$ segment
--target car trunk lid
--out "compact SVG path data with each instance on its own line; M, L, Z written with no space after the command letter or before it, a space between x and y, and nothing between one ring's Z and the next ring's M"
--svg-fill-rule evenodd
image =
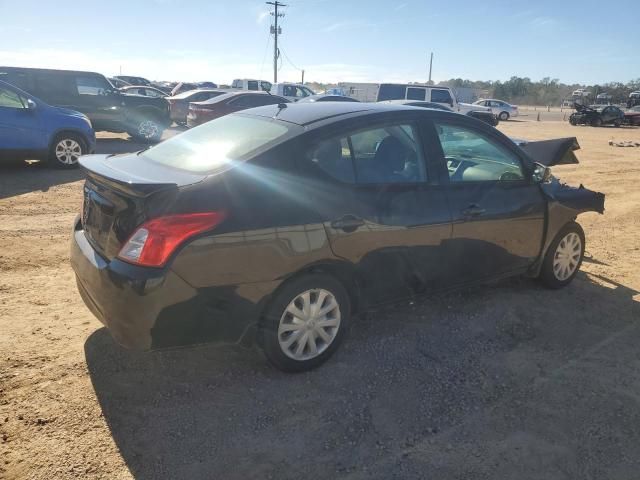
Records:
M124 155L91 155L80 158L80 164L87 175L83 193L83 200L81 222L88 240L100 254L110 260L115 257L124 243L135 228L146 220L163 214L174 204L179 188L202 181L206 175L180 171L155 163L136 154Z

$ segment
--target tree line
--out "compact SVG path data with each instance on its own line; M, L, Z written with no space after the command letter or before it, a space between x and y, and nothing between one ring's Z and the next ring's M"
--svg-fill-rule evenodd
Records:
M486 91L487 97L499 99L516 104L552 106L559 105L562 101L571 97L571 93L580 88L584 88L591 92L590 100L594 100L597 94L606 93L612 95L612 103L626 103L631 92L640 90L640 77L625 84L618 82L613 82L593 85L573 84L565 84L556 79L547 77L535 82L527 77L512 76L509 80L503 82L499 81L474 81L458 78L439 83L452 87L464 87L482 90Z

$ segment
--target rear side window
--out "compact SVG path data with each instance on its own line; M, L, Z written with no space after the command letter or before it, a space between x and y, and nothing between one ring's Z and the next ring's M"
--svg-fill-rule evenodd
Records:
M379 88L378 97L378 101L395 100L405 99L406 87L405 85L381 84Z
M411 100L415 100L424 101L426 98L426 89L422 88L414 88L411 87L407 88L407 99Z
M256 81L249 81L248 84L248 90L257 91L258 89L258 82Z
M239 115L226 115L180 134L165 141L145 151L141 156L152 161L174 168L195 172L210 172L231 166L233 162L269 146L289 132L290 127L280 122L255 117Z
M432 89L431 94L431 101L438 103L448 103L446 104L452 103L452 98L448 90L438 89Z
M335 179L345 183L371 184L406 183L422 182L426 180L425 164L418 141L415 128L409 124L398 124L355 132L349 136L334 138L322 141L312 148L307 155L307 160Z
M22 72L12 71L6 72L0 71L0 80L4 81L26 91L30 90L27 73Z
M37 85L37 96L44 96L43 100L61 98L73 96L77 97L78 93L74 80L71 75L64 73L43 73L34 74Z

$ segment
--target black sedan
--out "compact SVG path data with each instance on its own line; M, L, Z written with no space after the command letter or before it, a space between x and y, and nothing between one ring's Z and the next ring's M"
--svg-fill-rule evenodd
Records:
M281 103L220 117L135 155L88 155L79 160L86 173L83 210L73 224L71 260L80 293L89 309L107 326L117 341L128 347L146 349L210 341L260 345L272 363L285 371L300 371L319 366L339 348L353 315L380 304L506 276L525 274L538 278L551 289L567 286L581 267L586 237L575 216L585 211L604 211L604 195L586 189L566 186L552 177L548 166L557 163L577 163L575 138L517 144L493 128L459 114L393 105L327 102L315 105Z
M625 121L625 116L623 111L619 108L613 105L605 106L587 106L579 104L575 104L576 112L572 113L569 118L570 125L590 125L595 127L599 127L605 125L612 125L619 128Z

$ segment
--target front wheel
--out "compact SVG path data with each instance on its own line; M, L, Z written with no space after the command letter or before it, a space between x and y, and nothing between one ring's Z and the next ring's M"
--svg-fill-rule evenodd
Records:
M620 119L616 119L613 123L614 127L618 128L621 127L622 123L622 120Z
M591 126L596 127L601 127L603 122L602 123L602 119L599 117L597 117L593 119L591 123Z
M133 137L144 142L151 143L160 142L164 128L159 121L152 117L148 117L139 121L136 126L134 131L130 132Z
M78 166L78 159L87 152L86 141L79 135L72 133L64 133L56 136L50 147L47 164L51 167L65 169L74 168Z
M585 242L585 236L582 228L577 222L570 222L561 229L549 247L545 256L539 278L545 286L554 289L562 288L570 283L577 273L580 267L584 256Z
M330 358L337 349L344 337L350 318L350 303L348 294L340 282L326 274L309 274L293 280L277 293L266 313L261 325L260 342L265 354L272 364L281 370L289 372L298 372L310 370L320 365Z

